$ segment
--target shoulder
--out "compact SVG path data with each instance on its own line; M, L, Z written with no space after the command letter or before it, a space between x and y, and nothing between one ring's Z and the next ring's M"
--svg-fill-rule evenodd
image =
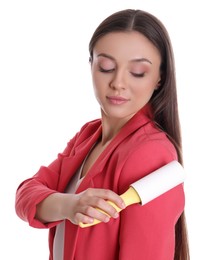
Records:
M126 145L128 146L125 152L125 156L121 174L120 176L120 180L123 185L121 186L126 188L130 184L145 176L173 160L177 160L177 153L175 148L171 141L168 138L165 133L155 128L150 122L149 124L145 125L142 129L133 135L131 139L133 139Z
M128 154L127 158L129 159L133 157L134 156L140 158L144 157L147 160L154 160L152 159L158 156L159 157L164 157L168 154L173 158L177 157L176 149L175 148L173 144L169 139L166 134L166 133L155 127L155 126L151 121L133 133L124 141L123 146L126 146L127 154Z

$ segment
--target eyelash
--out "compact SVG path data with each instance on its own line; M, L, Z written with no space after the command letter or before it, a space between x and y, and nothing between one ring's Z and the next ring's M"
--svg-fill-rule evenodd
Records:
M99 71L105 73L109 73L114 71L114 69L106 70L100 67L99 66Z
M99 66L99 71L103 73L110 73L114 71L115 69L106 70L100 67ZM137 78L141 78L144 77L145 73L138 73L140 74L136 73L133 73L131 72L132 75Z
M144 77L145 73L138 73L140 74L136 73L131 73L133 76L139 78Z

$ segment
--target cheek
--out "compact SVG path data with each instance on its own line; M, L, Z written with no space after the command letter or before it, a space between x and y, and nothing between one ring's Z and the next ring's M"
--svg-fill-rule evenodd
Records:
M97 71L96 73L95 69L93 65L91 71L91 76L94 88L96 87L98 80Z
M149 99L152 95L154 91L155 87L154 88L154 83L152 82L146 81L142 81L142 82L133 86L133 88L131 88L132 96L133 94L136 98L137 99Z
M105 74L100 72L96 70L92 70L92 79L94 86L94 87L98 88L102 88L104 89L108 87L111 80L111 75L109 74Z
M101 88L100 87L101 82L100 77L99 78L95 72L92 76L93 85L95 89Z
M97 98L101 98L102 94L103 96L102 92L103 93L105 88L103 82L99 76L98 77L96 73L92 75L92 79L94 92Z

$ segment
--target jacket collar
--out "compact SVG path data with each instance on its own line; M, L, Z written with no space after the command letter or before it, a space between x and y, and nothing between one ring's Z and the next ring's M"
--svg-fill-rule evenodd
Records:
M87 185L89 180L102 171L104 166L105 166L106 162L111 155L112 153L121 142L140 128L151 121L152 120L152 116L151 109L149 105L146 105L133 116L122 128L116 136L109 144L101 154L96 161L87 174L85 178L81 184L78 190L78 191L86 188L86 184ZM83 143L78 149L77 147L76 152L81 149L85 146L85 150L84 157L85 157L91 148L101 135L102 130L101 129L101 121L100 119L99 124L99 125L97 129L88 141L89 142Z

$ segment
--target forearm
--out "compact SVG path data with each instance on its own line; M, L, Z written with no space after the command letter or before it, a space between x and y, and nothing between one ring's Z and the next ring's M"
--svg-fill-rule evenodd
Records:
M73 196L69 194L58 193L54 193L50 195L37 205L36 209L36 213L35 218L43 223L45 223L57 221L65 219L65 217L63 214L63 209L65 200L67 195L67 200L70 200L70 196Z

